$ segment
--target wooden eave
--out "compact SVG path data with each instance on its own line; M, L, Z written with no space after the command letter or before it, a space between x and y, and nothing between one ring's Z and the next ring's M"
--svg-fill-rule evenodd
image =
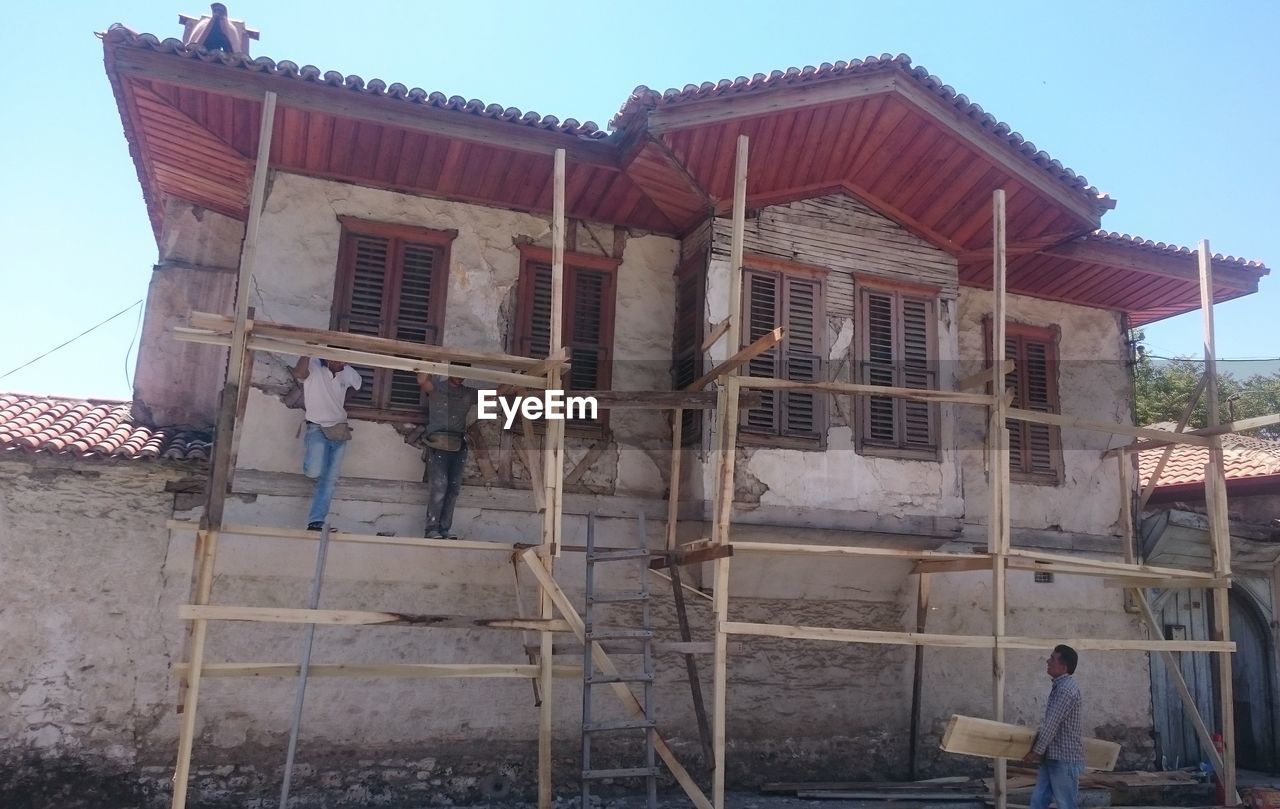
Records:
M109 39L105 42L107 71L115 90L156 233L160 236L163 196L177 197L241 219L248 201L248 172L256 158L261 99L269 89L278 95L278 110L270 163L272 168L316 177L515 210L549 214L551 207L552 154L565 147L569 163L566 190L569 217L676 235L680 230L670 216L705 218L707 203L659 150L642 150L633 161L635 174L622 170L620 144L603 138L590 138L454 110L448 110L268 71L152 49ZM666 188L671 194L657 205L645 188Z

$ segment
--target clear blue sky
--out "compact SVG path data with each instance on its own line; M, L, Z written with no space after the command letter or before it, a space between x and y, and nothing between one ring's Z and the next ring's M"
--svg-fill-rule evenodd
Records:
M1207 237L1215 251L1264 260L1280 272L1280 229L1276 224L1280 171L1280 85L1274 63L1280 3L1103 2L1099 3L874 2L592 3L293 3L229 0L230 14L263 31L253 53L360 75L604 125L638 83L658 89L874 54L903 52L1117 199L1120 205L1102 219L1105 228L1191 246ZM5 126L0 128L6 209L1 219L6 317L0 320L0 375L144 296L156 249L94 33L116 22L164 37L180 35L177 14L207 12L207 3L166 0L111 4L68 0L53 10L35 2L8 6L0 39L0 67L8 78ZM0 383L0 390L127 398L126 357L137 323L135 310ZM1271 277L1258 295L1218 307L1219 353L1225 357L1279 357L1280 277ZM1201 344L1198 317L1191 314L1148 328L1149 344L1158 355L1195 354Z

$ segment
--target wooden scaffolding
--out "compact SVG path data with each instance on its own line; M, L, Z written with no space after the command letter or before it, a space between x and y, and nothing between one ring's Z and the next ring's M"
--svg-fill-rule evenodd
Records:
M1220 436L1233 426L1218 424L1213 346L1212 269L1207 243L1200 244L1200 268L1207 368L1202 388L1208 392L1210 427L1173 433L1012 408L1004 385L1012 364L1003 361L947 391L832 382L805 383L740 375L739 368L783 339L782 328L769 332L680 391L614 398L612 403L671 410L673 437L665 544L653 568L667 568L676 599L683 646L701 720L701 698L684 601L681 564L714 563L713 696L705 746L713 765L709 798L658 733L654 750L698 809L724 809L728 643L730 635L767 636L830 642L907 645L917 647L913 736L918 722L921 651L927 646L992 650L992 718L1003 719L1006 649L1048 649L1062 641L1081 649L1159 652L1208 751L1215 748L1171 653L1178 651L1217 652L1224 755L1210 754L1231 798L1235 794L1228 601L1231 566ZM180 733L172 807L186 806L200 687L205 676L306 676L527 678L539 694L538 802L541 809L552 806L552 688L556 677L580 677L580 666L552 665L554 633L569 633L585 643L584 620L556 578L556 561L563 551L564 422L548 421L542 443L541 464L529 462L535 508L542 518L539 541L525 544L333 534L225 523L224 516L255 351L301 354L377 367L457 376L527 389L560 389L567 361L561 318L565 239L565 151L554 151L550 357L543 359L481 353L255 321L249 304L276 100L266 93L233 319L194 313L190 325L176 330L180 339L230 347L228 371L220 405L206 507L196 531L191 602L180 609L191 628L182 676ZM770 542L732 542L730 536L739 409L745 395L762 390L799 390L841 395L873 395L984 408L988 417L986 463L991 495L988 546L984 554ZM220 534L321 543L316 587L323 572L323 547L331 542L473 551L510 559L531 574L539 589L535 616L491 617L338 610L304 609L211 605L211 591ZM1016 549L1010 544L1008 420L1057 425L1130 437L1138 441L1110 454L1120 466L1125 510L1124 563ZM731 557L742 553L880 557L912 561L919 584L917 628L912 632L750 623L731 620ZM207 623L223 620L320 625L398 625L538 632L538 653L527 663L315 665L271 662L205 663ZM1211 450L1206 476L1214 564L1211 573L1139 565L1133 535L1131 451L1177 444L1204 446ZM1006 575L1010 569L1102 577L1109 586L1125 587L1141 610L1152 639L1040 638L1006 634ZM717 467L710 535L691 543L677 544L677 514L680 492L683 409L714 407L713 455ZM988 572L993 583L992 632L984 635L932 634L924 631L931 573L959 571ZM1144 595L1146 587L1210 588L1214 590L1214 641L1167 641ZM723 337L732 351L742 343L740 329L748 138L737 140L728 316L704 343L703 351ZM1004 193L994 192L993 346L1004 345L1005 270ZM645 710L625 682L611 685L628 715L641 719ZM1006 809L1005 760L996 760L994 794L997 809ZM605 676L618 671L604 648L591 644L594 663ZM532 455L532 431L526 420L525 437ZM714 406L703 388L716 385Z

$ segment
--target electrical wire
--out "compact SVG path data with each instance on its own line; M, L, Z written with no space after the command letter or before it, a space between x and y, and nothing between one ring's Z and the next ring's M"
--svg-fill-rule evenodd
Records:
M82 332L74 337L5 373L0 375L1 380L23 369L69 345L134 308L141 305L143 301L139 299L132 304Z
M138 338L144 307L139 308L134 331L124 357L124 371L126 382L126 388L131 391L133 387L131 377L129 366L129 359Z

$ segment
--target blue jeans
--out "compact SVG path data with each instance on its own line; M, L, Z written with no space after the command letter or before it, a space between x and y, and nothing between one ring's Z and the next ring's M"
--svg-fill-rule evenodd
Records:
M317 480L308 516L308 524L317 523L326 521L333 492L340 474L341 463L348 441L332 441L326 438L320 426L313 423L308 423L304 439L304 449L303 472L307 477Z
M1077 762L1043 759L1040 763L1035 787L1030 802L1030 809L1048 809L1051 798L1059 809L1078 809L1078 781L1085 767L1085 762Z

